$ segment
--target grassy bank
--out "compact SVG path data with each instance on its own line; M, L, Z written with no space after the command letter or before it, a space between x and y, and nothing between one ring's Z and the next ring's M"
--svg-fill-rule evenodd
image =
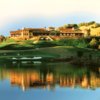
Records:
M73 47L62 46L58 46L56 47L51 47L43 48L39 48L28 50L0 50L0 56L1 58L6 57L31 57L35 56L48 57L63 57L61 58L65 57L69 57L72 53L73 52L74 53Z
M67 61L68 59L66 58L70 58L71 62L71 63L76 64L99 64L100 56L100 51L98 49L94 49L88 48L86 46L86 42L84 42L84 39L75 40L74 38L74 40L70 39L65 39L58 41L39 41L38 43L34 44L34 41L30 40L14 41L16 40L9 40L9 39L5 41L0 44L0 60L6 60L4 59L8 60L17 57L15 58L20 58L25 57L32 58L38 56L36 57L41 57L49 61L51 60L49 59L53 59L53 61L64 61L62 60Z
M81 48L77 48L70 46L57 46L55 47L40 48L39 48L28 50L0 50L0 57L1 59L5 58L9 58L8 59L12 57L30 57L37 56L46 57L61 58L66 58L70 57L77 58L87 58L85 59L89 58L92 59L96 60L95 59L100 57L100 52L96 50L88 49Z

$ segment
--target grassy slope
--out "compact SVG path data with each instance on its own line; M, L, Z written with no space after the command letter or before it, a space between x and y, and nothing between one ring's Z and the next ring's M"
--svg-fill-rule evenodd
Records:
M1 54L0 58L7 58L14 57L18 57L18 54L20 54L19 57L31 57L35 56L50 57L56 57L57 58L58 57L62 58L67 57L72 57L70 56L76 57L77 56L77 52L80 51L82 51L83 52L85 57L88 57L90 54L94 57L99 57L100 56L100 52L99 51L95 51L90 49L89 51L89 49L77 48L65 46L56 46L58 47L53 47L43 48L28 50L12 50L6 51L8 50L4 51L6 50L0 50L0 56Z
M1 43L0 46L0 56L1 60L3 58L7 58L9 59L11 57L31 57L35 56L50 57L54 57L58 58L56 57L64 58L74 56L72 57L77 57L77 53L78 51L82 51L85 57L89 57L90 53L94 58L96 57L100 57L100 52L98 51L93 50L89 49L81 48L77 48L69 46L58 46L54 47L38 48L34 49L33 41L27 40L29 41L16 41L11 39L7 39L7 40ZM4 49L5 47L5 51Z
M71 52L70 51L69 53L70 49L71 48L67 47L61 46L63 47L53 47L43 48L28 50L0 50L0 55L3 56L7 56L5 57L10 56L18 56L19 53L21 55L19 56L24 56L24 57L28 56L32 57L30 56L37 56L50 57L66 57L66 55L70 55Z
M33 49L34 48L33 41L29 40L25 40L27 41L23 40L17 41L13 39L7 39L7 40L2 42L1 44L0 42L0 50L20 50L29 49Z

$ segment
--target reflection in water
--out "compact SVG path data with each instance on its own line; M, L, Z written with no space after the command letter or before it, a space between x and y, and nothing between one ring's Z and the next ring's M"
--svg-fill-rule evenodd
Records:
M53 63L37 64L27 64L23 65L23 64L14 65L14 63L12 64L6 64L1 66L0 69L0 80L10 79L11 86L18 86L25 90L29 88L42 88L55 89L55 88L58 84L61 87L69 87L76 88L74 87L88 88L95 89L99 87L100 87L100 68L92 68L88 67L86 68L73 66L66 63Z

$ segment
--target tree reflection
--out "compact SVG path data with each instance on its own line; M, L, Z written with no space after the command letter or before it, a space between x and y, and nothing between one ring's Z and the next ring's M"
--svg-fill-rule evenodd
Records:
M87 67L78 67L66 64L67 63L46 63L48 64L44 63L40 65L28 65L28 68L22 66L24 65L20 65L20 67L18 63L18 67L7 67L7 64L6 67L0 67L0 80L10 79L11 86L17 86L25 90L29 88L42 88L55 89L56 85L59 85L61 87L68 87L77 88L75 87L88 88L95 89L99 87L100 87L100 68L93 67L95 68Z

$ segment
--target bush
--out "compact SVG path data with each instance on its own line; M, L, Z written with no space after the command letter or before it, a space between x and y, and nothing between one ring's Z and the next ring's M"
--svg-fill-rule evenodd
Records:
M88 46L90 48L97 49L98 47L98 41L94 38L93 37Z
M14 44L8 44L6 45L5 45L1 47L0 46L0 50L21 50L30 49L34 49L34 48L33 44L32 46L26 45Z
M63 46L73 46L73 39L62 39L58 41L58 45Z
M85 48L83 47L87 47L88 44L85 39L62 39L58 41L58 45L65 46L70 46L81 47Z
M39 43L35 44L35 48L39 48L46 47L50 47L59 46L55 43L57 42L44 41L40 41L42 42L37 42Z

